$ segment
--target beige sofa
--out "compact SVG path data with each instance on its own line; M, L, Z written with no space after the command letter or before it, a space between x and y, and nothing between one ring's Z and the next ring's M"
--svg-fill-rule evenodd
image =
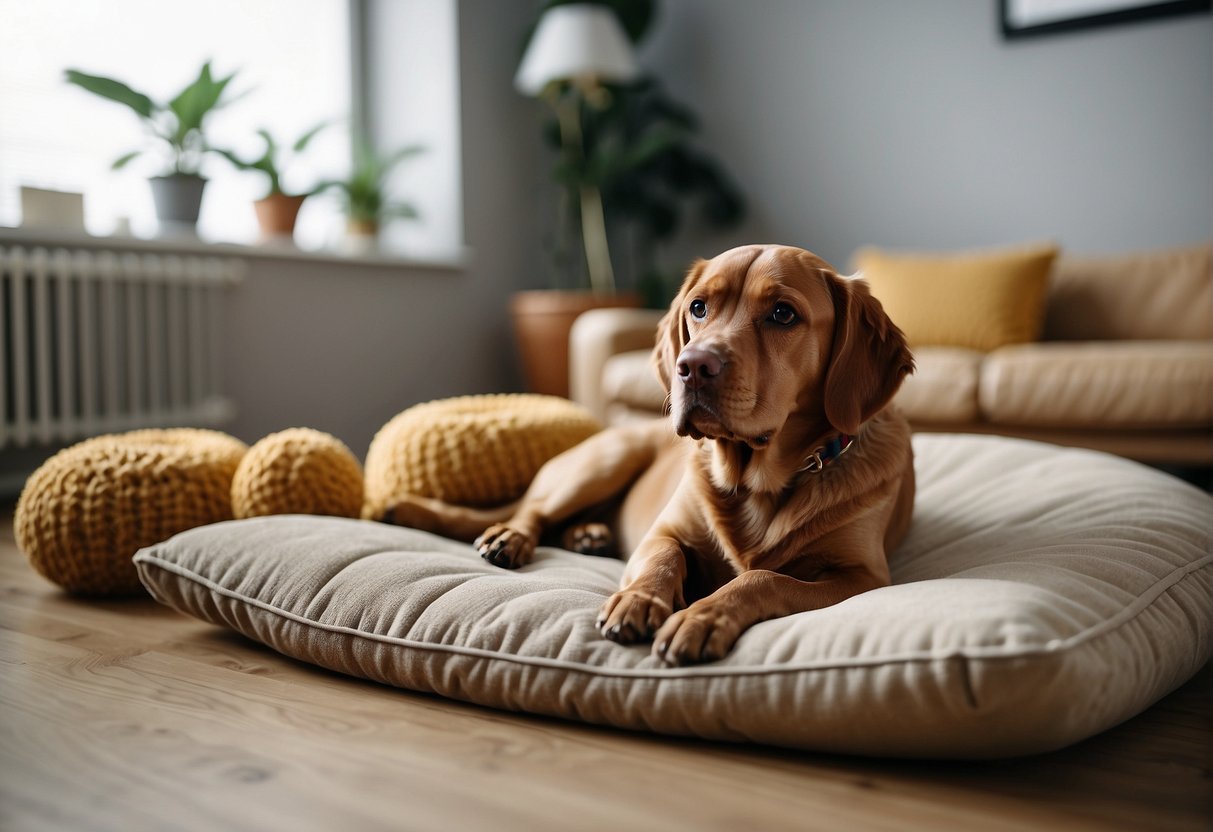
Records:
M1059 256L1050 278L1041 340L1002 347L987 353L952 347L916 346L917 372L907 380L896 400L918 431L994 433L1108 451L1150 463L1201 467L1213 464L1213 245L1103 257ZM652 372L648 357L660 311L611 309L587 313L574 324L570 347L570 395L609 424L660 414L665 394Z

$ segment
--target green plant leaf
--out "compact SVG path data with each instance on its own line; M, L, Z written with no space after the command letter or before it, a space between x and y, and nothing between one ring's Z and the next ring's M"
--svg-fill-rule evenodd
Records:
M208 147L210 151L217 153L225 158L240 170L249 171L257 171L266 175L269 180L269 194L281 193L280 175L275 164L271 151L272 145L258 158L251 161L243 160L233 152L224 148Z
M323 130L334 123L334 120L327 120L321 122L310 129L297 139L292 148L295 153L302 153L315 136Z
M671 125L660 125L647 132L620 156L612 173L619 173L640 167L684 141L687 135L682 128Z
M315 194L330 190L337 190L346 191L347 188L345 180L322 180L315 185L308 193Z
M203 120L210 112L220 106L220 100L227 86L235 76L236 72L223 79L216 80L211 76L210 61L203 65L197 79L185 88L169 102L169 107L178 119L176 138L183 142L189 131L201 131Z
M65 71L66 81L96 95L128 106L144 119L151 119L158 108L149 96L134 90L124 83L107 77L92 75L71 69Z
M241 170L249 170L255 167L254 163L244 161L233 152L229 150L221 148L210 148L213 152L217 153L225 158L236 167Z
M356 138L354 142L353 163L349 176L342 180L332 180L319 183L312 192L336 188L344 192L347 214L351 218L363 220L376 220L383 216L415 217L416 213L413 207L404 203L387 205L384 190L385 182L391 169L402 161L423 152L426 148L416 144L403 147L385 156L380 156L362 139Z
M570 188L577 188L583 184L590 184L590 179L583 164L576 164L569 160L563 159L553 166L552 173L553 179L562 186Z
M420 216L417 210L412 204L406 203L393 203L381 209L380 216L384 218L411 219L415 219Z
M400 148L383 159L380 164L380 172L381 176L385 176L397 165L404 160L420 154L426 151L426 146L419 144L415 144Z
M122 169L134 159L143 154L143 150L136 150L123 155L117 159L112 164L111 169L116 171Z
M204 64L198 78L179 92L169 103L169 108L177 119L175 134L177 140L181 140L188 131L200 128L202 118L210 108L204 105L204 101L212 96L214 84L210 72L210 62Z
M348 205L348 214L351 219L367 222L377 222L379 218L379 213L378 206L374 206L364 203L356 202L351 199Z
M278 150L278 145L273 137L266 128L260 128L257 132L265 144L266 148L262 158L272 160L277 156Z

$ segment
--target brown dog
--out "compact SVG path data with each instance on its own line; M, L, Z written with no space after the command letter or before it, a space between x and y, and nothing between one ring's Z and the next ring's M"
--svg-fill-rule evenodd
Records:
M886 406L914 364L903 338L861 279L839 277L828 264L805 250L773 246L747 246L695 264L658 329L654 361L669 394L673 433L666 422L607 429L545 464L519 503L496 510L477 510L409 496L388 512L388 520L470 540L491 563L512 569L528 561L542 533L605 505L612 505L613 531L628 561L620 590L604 603L597 622L603 636L624 644L653 638L655 655L670 665L723 658L746 628L763 620L824 607L891 582L886 558L908 529L914 493L910 431L903 417ZM580 549L596 549L602 536L581 526L565 543Z

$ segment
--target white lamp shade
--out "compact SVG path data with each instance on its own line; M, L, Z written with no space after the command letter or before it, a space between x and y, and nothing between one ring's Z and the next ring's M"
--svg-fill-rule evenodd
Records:
M515 76L515 87L526 95L538 95L550 82L587 78L614 81L628 81L638 76L639 70L626 35L614 13L606 7L588 4L572 4L551 8L542 17Z

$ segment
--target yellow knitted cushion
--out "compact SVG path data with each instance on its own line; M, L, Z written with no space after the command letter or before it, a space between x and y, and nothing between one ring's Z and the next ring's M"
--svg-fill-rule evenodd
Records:
M403 493L427 496L457 504L487 506L504 503L519 498L544 462L597 432L601 427L587 411L567 400L557 397L523 394L501 394L445 399L415 406L395 416L374 436L366 460L366 497L362 516L376 518Z
M987 352L1007 344L1030 342L1038 337L1043 324L1048 281L1057 249L1051 245L948 254L894 253L865 248L855 255L855 262L892 321L904 331L911 346L954 346Z
M266 436L251 447L236 470L231 489L233 512L236 518L281 514L309 514L359 517L363 500L363 479L361 465L345 444L327 433L307 428L294 428Z
M138 431L92 438L56 453L28 478L17 505L13 526L18 544L38 572L70 592L85 594L129 593L142 589L132 559L135 551L193 527L231 518L230 488L233 475L247 447L237 439L216 431L188 429Z

